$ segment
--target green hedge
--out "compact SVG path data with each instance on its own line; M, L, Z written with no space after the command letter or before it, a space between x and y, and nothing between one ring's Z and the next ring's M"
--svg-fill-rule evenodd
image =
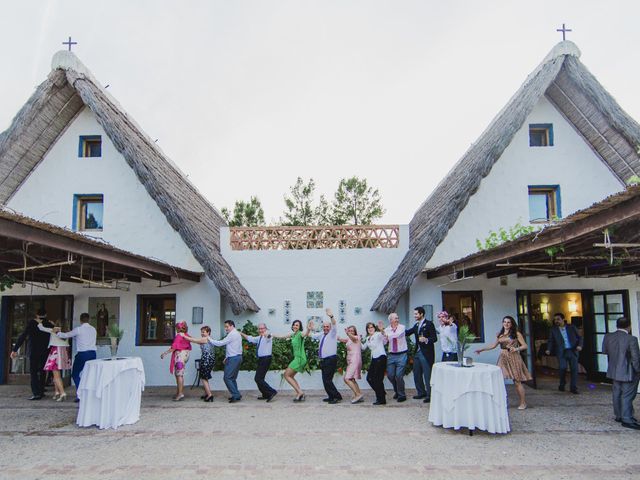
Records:
M285 370L293 358L291 343L288 339L273 338L272 360L270 370ZM319 370L318 343L309 337L305 337L305 349L308 362L305 371L310 374L314 370ZM255 371L257 366L256 345L243 340L243 359L240 370ZM346 366L346 344L338 342L337 358L338 374L342 374ZM222 370L225 356L225 347L215 347L215 365L214 370ZM415 347L411 339L407 338L410 355L404 374L412 372L413 358ZM245 334L252 336L258 336L257 326L248 320L241 330ZM369 348L363 352L363 371L367 371L371 360ZM346 337L345 333L339 336Z

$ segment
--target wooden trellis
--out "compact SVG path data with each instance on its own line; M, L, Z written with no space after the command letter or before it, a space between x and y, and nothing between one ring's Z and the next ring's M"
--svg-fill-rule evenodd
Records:
M398 248L399 242L399 225L369 225L367 226L310 226L296 227L286 226L244 227L230 227L230 242L232 250L293 250L316 249L345 249L368 248Z

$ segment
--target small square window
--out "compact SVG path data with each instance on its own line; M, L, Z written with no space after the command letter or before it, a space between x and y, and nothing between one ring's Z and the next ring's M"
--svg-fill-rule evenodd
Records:
M103 208L104 206L103 195L75 195L75 208L74 229L80 231L103 231Z
M93 136L80 136L79 143L79 157L101 157L101 135L95 135Z
M560 195L558 186L528 186L529 210L530 223L542 223L552 221L560 217Z
M553 124L529 124L529 142L530 146L535 147L542 147L553 146Z

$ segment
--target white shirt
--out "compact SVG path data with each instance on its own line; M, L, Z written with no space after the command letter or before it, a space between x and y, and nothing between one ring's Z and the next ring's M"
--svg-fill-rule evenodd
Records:
M371 354L372 358L377 358L381 356L386 356L386 354L384 346L386 342L386 338L379 332L375 332L371 337L367 337L365 341L361 345L362 350L368 348L371 350Z
M57 335L52 333L53 328L48 328L43 326L39 321L37 324L38 329L43 332L50 333L49 346L54 346L65 347L69 345L67 341L63 339L58 337Z
M312 333L312 338L320 342L319 348L318 352L321 359L327 358L333 356L337 355L337 329L336 325L332 323L330 331L325 335L324 332Z
M399 324L395 330L390 326L384 329L388 339L389 349L389 353L403 353L407 352L408 348L405 333L406 328L403 324Z
M266 357L272 355L272 338L269 334L269 336L247 336L246 339L249 342L258 345L257 354L258 357Z
M82 323L71 331L66 333L60 332L56 335L61 338L69 338L76 337L76 352L92 351L96 351L96 340L97 334L96 329L88 323Z
M457 349L458 331L456 324L452 323L451 325L444 325L440 326L439 332L441 336L441 347L443 353L457 353Z
M221 340L215 340L210 337L208 341L215 346L225 346L226 350L226 358L242 355L242 338L238 330L234 328L228 333L226 337Z

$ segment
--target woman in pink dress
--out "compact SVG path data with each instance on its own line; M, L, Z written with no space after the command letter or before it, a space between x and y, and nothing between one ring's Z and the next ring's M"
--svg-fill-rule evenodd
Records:
M170 349L161 354L161 359L171 352L170 372L175 375L177 387L177 393L173 400L178 402L184 398L183 390L184 388L184 371L192 348L191 343L187 338L186 334L188 330L187 322L181 320L176 326L176 334Z
M340 341L346 344L347 354L347 367L344 376L344 382L352 391L354 396L350 403L354 404L363 402L363 397L356 379L361 379L362 361L362 356L361 343L355 326L350 326L344 330L348 338L339 338Z
M70 370L72 366L69 354L69 345L67 341L58 337L55 333L60 330L58 327L58 322L53 322L56 328L45 328L40 320L37 325L39 330L50 334L49 347L49 354L44 367L45 372L51 371L53 376L53 380L55 391L53 400L60 402L66 400L66 395L61 373L64 370Z

